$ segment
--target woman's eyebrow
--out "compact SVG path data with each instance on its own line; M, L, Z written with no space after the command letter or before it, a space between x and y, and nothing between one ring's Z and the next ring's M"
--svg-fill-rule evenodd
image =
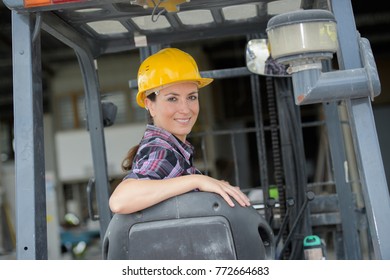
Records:
M187 96L191 96L199 94L198 93L198 91L194 91L189 93L188 92Z
M181 94L174 92L168 92L164 94L166 96L171 95L176 96L180 96ZM187 95L191 95L198 94L198 91L195 91L187 93Z
M168 92L164 94L166 96L171 95L175 96L179 96L181 94L174 92Z

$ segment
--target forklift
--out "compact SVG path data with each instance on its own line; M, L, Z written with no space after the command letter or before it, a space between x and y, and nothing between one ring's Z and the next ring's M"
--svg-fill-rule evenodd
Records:
M87 187L90 202L89 209L91 219L99 221L103 259L116 258L110 248L114 248L115 238L107 239L114 232L113 225L118 220L127 227L118 230L119 237L129 233L130 220L141 217L113 217L108 205L110 189L104 132L104 127L112 124L112 118L102 99L95 60L104 55L139 49L141 61L165 46L181 43L233 36L245 36L248 45L242 51L248 65L241 67L202 71L202 76L217 79L233 77L249 77L254 117L254 127L243 131L255 134L256 155L259 165L257 171L262 198L249 213L240 213L238 220L244 220L256 211L260 215L255 217L260 253L250 253L251 243L244 244L245 230L235 231L224 241L230 258L257 259L304 259L311 248L320 247L323 256L325 243L317 238L327 228L331 228L336 259L358 260L365 258L361 244L367 244L369 259L390 259L390 199L371 104L372 100L380 93L380 83L369 41L360 37L355 25L352 0L257 1L243 0L133 0L2 0L12 12L15 158L16 182L16 247L17 259L47 259L46 204L40 35L42 29L75 51L78 60L84 84L87 125L90 136L94 174ZM319 184L308 182L302 128L317 125L326 128L333 175L324 185L332 185L336 191L332 194L322 195L314 191ZM302 123L300 108L315 103L323 112L323 121L314 123ZM160 213L159 209L176 208L192 200L192 194L162 203L140 215L145 218ZM207 224L186 221L200 232L208 223L220 229L220 218L200 213ZM216 212L223 208L216 197L200 199ZM138 258L142 249L142 244L136 249L125 248L132 254L120 254L120 258ZM94 29L100 21L106 26L114 26L114 32ZM271 135L272 156L267 156L266 135ZM267 124L264 119L262 99L267 98ZM186 218L194 217L194 213L183 206L182 212ZM274 70L266 70L266 61L271 56ZM170 226L174 225L177 212L169 213ZM235 135L236 131L217 131L210 133ZM170 228L160 224L157 216L158 229L164 232ZM363 205L356 203L356 195L362 195ZM350 180L351 170L356 171L357 180ZM136 81L129 80L129 88L136 88ZM238 167L236 152L233 152L236 171ZM347 131L343 127L346 118L349 125ZM142 231L156 226L147 227L140 223ZM353 157L351 152L346 143L353 145ZM96 199L97 211L91 206ZM271 165L274 176L269 177ZM212 255L216 258L225 258L220 255Z

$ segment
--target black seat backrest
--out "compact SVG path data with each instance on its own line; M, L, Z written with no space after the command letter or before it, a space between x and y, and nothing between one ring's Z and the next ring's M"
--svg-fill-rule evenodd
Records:
M272 230L261 215L252 207L242 207L237 204L232 208L217 194L202 192L191 192L170 199L137 213L124 215L115 214L110 222L103 241L103 259L164 260L174 259L178 260L227 259L274 259L274 238Z

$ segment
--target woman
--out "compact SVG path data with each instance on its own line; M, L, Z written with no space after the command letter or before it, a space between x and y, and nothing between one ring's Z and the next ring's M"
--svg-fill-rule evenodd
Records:
M232 186L227 182L203 175L192 164L193 148L186 139L197 119L199 112L198 90L212 82L212 79L202 78L199 73L196 63L190 55L180 50L173 48L166 48L149 57L142 63L138 72L138 85L137 104L148 111L151 119L151 124L148 123L144 136L139 145L130 150L122 165L125 170L131 171L116 188L110 198L109 204L113 213L127 214L142 210L172 197L195 190L217 193L223 197L230 206L235 207L232 197L243 207L250 205L249 198L236 187Z

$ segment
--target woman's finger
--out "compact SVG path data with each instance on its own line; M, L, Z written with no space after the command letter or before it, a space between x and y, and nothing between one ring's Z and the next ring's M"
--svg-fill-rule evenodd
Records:
M247 196L241 191L239 187L234 187L227 183L225 183L224 190L238 202L241 206L245 207L250 205L250 202Z
M225 193L227 192L222 191L218 194L221 195L223 199L227 202L229 206L234 207L235 205L233 201L229 195L230 194Z

